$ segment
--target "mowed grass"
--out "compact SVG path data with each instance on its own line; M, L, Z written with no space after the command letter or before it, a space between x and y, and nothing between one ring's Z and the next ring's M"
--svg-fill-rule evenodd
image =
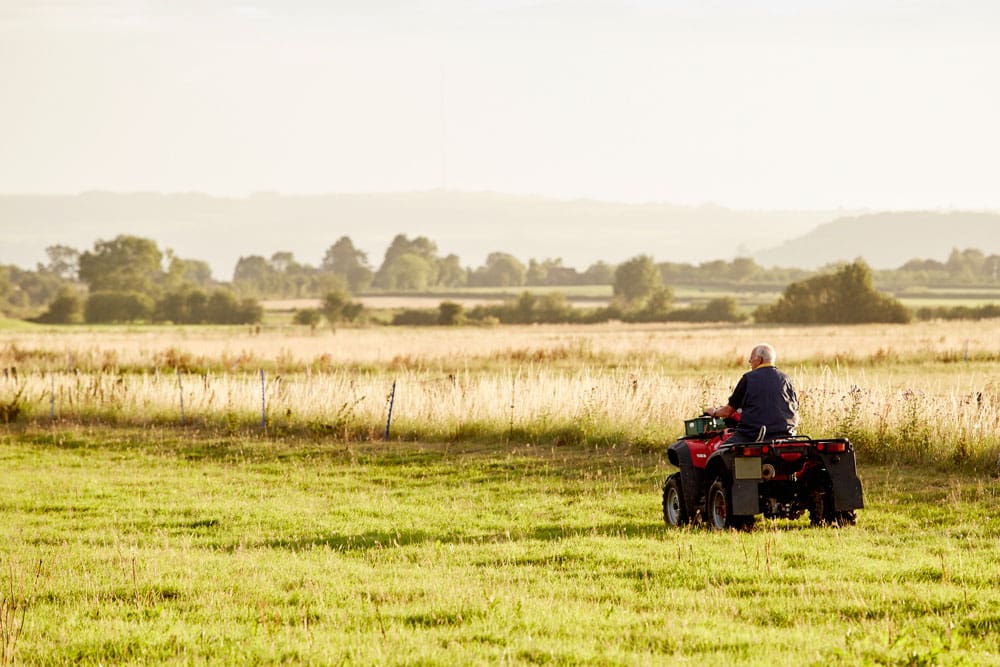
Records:
M20 601L25 620L13 656L22 664L550 664L847 665L1000 664L1000 489L995 479L940 469L860 465L868 504L853 529L810 528L805 520L760 522L752 533L667 529L661 520L660 485L670 471L664 452L606 447L354 442L208 437L157 428L59 432L23 425L0 434L0 577L4 598Z

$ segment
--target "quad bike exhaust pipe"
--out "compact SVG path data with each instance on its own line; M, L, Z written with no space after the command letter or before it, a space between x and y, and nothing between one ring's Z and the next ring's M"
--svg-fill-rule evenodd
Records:
M764 481L770 480L774 477L776 472L774 466L771 464L764 464L761 468L761 476Z

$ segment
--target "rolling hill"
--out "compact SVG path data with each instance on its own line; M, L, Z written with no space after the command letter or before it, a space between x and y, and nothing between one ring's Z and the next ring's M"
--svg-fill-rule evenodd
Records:
M412 193L297 196L262 194L241 198L223 198L194 193L173 194L92 192L68 196L0 195L0 263L30 268L45 258L45 247L61 243L81 250L91 249L95 241L126 233L154 239L162 249L170 248L183 258L208 260L217 279L229 280L239 256L291 251L299 262L317 266L327 248L345 234L378 266L394 235L426 236L436 243L441 255L456 253L464 266L479 266L491 251L509 252L525 262L530 258L562 258L565 265L582 269L599 260L615 263L642 253L661 261L697 262L729 258L765 248L767 244L796 237L837 216L832 211L738 211L715 206L688 207L663 204L628 204L484 193L432 191Z
M862 256L873 268L896 268L913 258L945 260L954 248L976 248L988 254L1000 254L1000 214L983 212L953 212L943 213L915 211L911 212L887 212L840 218L818 226L804 235L788 240L773 248L753 254L756 260L766 266L791 266L810 269L838 261L850 261Z

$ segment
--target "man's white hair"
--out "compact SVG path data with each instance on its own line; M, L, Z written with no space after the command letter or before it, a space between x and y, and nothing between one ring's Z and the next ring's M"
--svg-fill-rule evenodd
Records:
M760 357L763 362L772 364L776 362L776 351L772 345L765 343L756 345L753 349L751 355Z

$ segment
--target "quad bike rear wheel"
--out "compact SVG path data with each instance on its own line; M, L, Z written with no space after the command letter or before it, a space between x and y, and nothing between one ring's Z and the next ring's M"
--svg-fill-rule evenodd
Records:
M689 524L691 520L685 505L681 484L680 473L675 473L667 478L663 488L663 514L666 525L677 526Z
M810 524L814 526L851 526L856 524L856 513L852 510L836 511L834 503L834 494L831 487L824 487L813 494L809 508Z

